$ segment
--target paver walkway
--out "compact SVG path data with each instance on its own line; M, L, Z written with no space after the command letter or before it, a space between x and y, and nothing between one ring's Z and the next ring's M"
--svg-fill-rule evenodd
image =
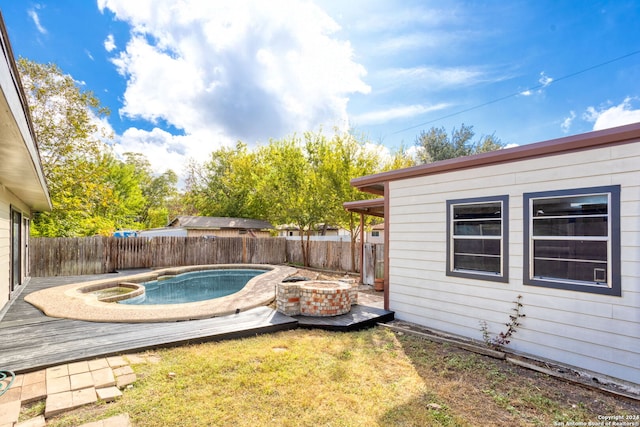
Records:
M16 376L15 380L10 389L0 397L0 427L40 427L46 425L46 419L81 406L99 401L110 402L123 395L120 391L136 381L136 375L129 363L145 363L149 360L141 356L131 355L102 358L60 365ZM45 414L18 424L21 406L45 399ZM88 424L92 427L113 425L123 426L130 425L128 417L115 419L111 425L103 422ZM126 418L127 424L122 424Z

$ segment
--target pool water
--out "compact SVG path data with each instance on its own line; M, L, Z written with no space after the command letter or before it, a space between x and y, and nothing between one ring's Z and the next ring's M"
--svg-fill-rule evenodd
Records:
M142 283L146 290L144 294L130 299L119 301L118 304L148 305L161 304L179 304L213 299L229 295L239 291L253 278L268 271L256 269L217 269L184 273L174 276L165 276L153 281Z

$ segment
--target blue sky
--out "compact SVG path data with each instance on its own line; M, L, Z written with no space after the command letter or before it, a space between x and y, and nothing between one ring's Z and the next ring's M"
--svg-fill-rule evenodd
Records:
M252 145L308 130L350 129L392 149L412 146L420 132L434 126L449 130L462 124L473 125L477 136L493 134L508 144L525 144L640 121L640 1L537 0L533 1L475 1L349 0L216 2L203 0L41 0L0 0L14 53L42 63L54 62L86 89L93 91L112 112L104 126L113 128L115 152L144 152L159 173L170 167L180 174L187 159L204 160L211 151L240 140Z

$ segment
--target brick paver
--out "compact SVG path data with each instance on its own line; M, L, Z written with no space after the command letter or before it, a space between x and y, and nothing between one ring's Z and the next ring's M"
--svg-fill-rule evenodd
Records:
M44 416L40 415L38 416L30 419L16 424L16 427L46 427L46 422Z
M76 390L72 391L72 399L74 407L78 407L84 405L97 402L97 396L96 391L94 387L84 388L86 389Z
M101 358L99 359L92 360L88 362L90 370L93 371L104 368L108 368L110 366L105 358Z
M114 369L113 370L113 374L117 377L124 375L133 374L134 372L131 366L127 365Z
M53 394L49 394L46 399L45 410L45 418L49 418L56 415L69 410L73 408L73 402L72 395L71 391L64 392Z
M133 354L131 355L126 355L125 357L129 362L131 364L142 364L147 362L147 360L144 356Z
M116 380L117 384L116 384L118 388L122 389L129 385L134 383L136 380L136 375L134 374L127 374L117 377Z
M128 364L124 359L123 357L119 356L116 356L112 357L108 357L107 360L111 368L116 368L127 365Z
M82 425L78 427L131 427L132 425L129 418L128 414L124 414L116 416L107 419L89 423Z
M74 375L70 375L70 382L71 390L77 390L86 388L94 386L93 378L91 372L82 372Z
M14 384L5 393L0 396L0 404L7 403L14 401L20 401L21 397L21 387L16 387L14 382Z
M26 385L40 382L44 382L46 378L46 372L45 370L41 370L39 371L31 372L24 374L23 381L22 385Z
M97 388L96 391L99 400L106 402L111 402L122 396L122 392L115 386L103 388Z
M122 393L116 386L123 388L136 381L136 374L123 357L117 356L89 361L78 362L52 367L46 369L17 376L12 385L0 398L0 427L42 427L46 425L45 419L99 400L109 402L121 397ZM19 416L21 405L44 399L45 398L45 414L16 424ZM131 426L128 415L123 415L98 422L97 426L104 427L118 427ZM144 363L146 359L139 357L131 357L138 363Z
M9 425L18 421L20 410L21 405L19 400L9 402L0 404L0 423L8 423Z
M100 388L112 386L116 385L116 382L112 368L107 367L97 370L91 371L91 373L95 387Z
M82 373L87 372L90 370L89 365L87 361L80 361L82 362L77 362L68 364L68 367L69 375L79 374Z
M62 365L58 366L52 367L46 369L46 379L48 380L53 378L57 378L70 375L69 374L68 369L68 365Z
M46 385L46 391L48 395L55 394L71 390L69 376L61 376L63 377L47 378Z
M21 388L21 396L20 398L23 404L25 404L40 400L46 397L47 393L46 387L46 383L44 380L39 382L27 384L23 384Z

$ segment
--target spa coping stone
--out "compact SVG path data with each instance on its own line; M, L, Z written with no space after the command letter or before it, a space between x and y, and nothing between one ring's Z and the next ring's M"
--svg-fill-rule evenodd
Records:
M217 264L166 268L127 276L102 279L81 283L58 286L40 290L26 295L24 299L44 312L47 316L97 322L118 322L129 323L152 322L168 322L200 319L223 316L270 304L275 300L276 284L297 271L294 267L257 264ZM100 301L96 295L90 292L83 292L83 288L91 287L116 286L122 282L142 283L154 280L161 276L178 274L213 269L259 269L268 271L251 279L240 291L224 297L202 301L181 304L129 305Z

